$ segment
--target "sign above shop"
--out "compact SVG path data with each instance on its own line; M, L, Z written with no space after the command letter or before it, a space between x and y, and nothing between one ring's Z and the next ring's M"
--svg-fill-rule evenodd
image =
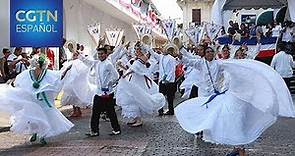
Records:
M13 47L57 47L62 46L63 30L63 0L10 0L10 46Z

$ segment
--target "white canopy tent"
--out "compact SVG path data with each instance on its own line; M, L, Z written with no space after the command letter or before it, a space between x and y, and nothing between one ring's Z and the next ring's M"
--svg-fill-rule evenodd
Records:
M213 5L211 17L212 22L219 25L224 25L223 20L223 11L227 10L244 9L250 9L254 8L255 9L264 8L264 9L268 8L277 9L282 7L288 5L288 14L290 15L290 19L294 22L295 22L295 0L264 0L266 1L258 0L215 0L214 4Z

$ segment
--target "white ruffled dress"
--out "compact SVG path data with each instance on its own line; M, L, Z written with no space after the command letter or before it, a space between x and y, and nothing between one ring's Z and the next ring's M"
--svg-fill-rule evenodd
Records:
M202 82L200 78L200 71L194 68L195 67L188 66L184 66L188 69L185 70L184 81L181 83L180 88L180 89L184 89L184 93L182 97L182 98L187 99L189 98L191 91L193 86L200 86ZM201 57L197 55L194 55L186 50L187 49L181 48L180 51L184 56L190 59L200 59ZM200 92L200 90L197 91Z
M220 64L225 72L229 73L230 79L227 91L223 94L218 95L206 105L204 105L210 97L200 97L188 100L182 103L175 108L175 114L182 128L186 131L193 134L202 131L204 132L204 140L214 143L233 145L241 145L250 143L254 141L269 127L276 122L278 116L291 117L295 117L295 111L292 99L288 89L280 75L270 67L263 63L252 60L225 60Z
M185 78L183 82L181 83L180 88L180 89L184 89L184 93L182 97L183 98L187 99L188 98L189 98L191 91L193 86L199 86L200 80L198 80L199 76L199 71L195 69L192 67L187 67L187 70L185 74Z
M12 116L10 121L12 126L10 129L12 132L22 134L32 134L37 133L38 137L43 137L45 138L58 135L62 133L68 132L74 125L54 106L54 102L55 98L59 92L61 87L60 73L58 72L48 70L43 79L40 83L40 87L36 90L33 86L33 81L30 76L30 71L26 70L17 76L15 81L16 87L12 87L7 85L0 85L0 110L8 113Z
M156 112L165 105L166 101L164 95L158 92L158 85L150 78L146 76L148 72L146 66L136 59L130 68L130 70L134 72L125 78L120 79L117 88L116 96L117 104L122 107L122 115L126 118L131 118L142 117L142 115L147 114L151 115Z
M65 70L66 69L71 65L72 65L71 69L67 74L64 79L64 84L62 89L63 91L63 95L61 101L62 106L66 105L73 105L75 106L84 108L88 106L91 106L93 102L93 98L95 94L96 90L96 86L90 81L91 79L90 69L81 61L77 59L65 63L64 66L61 71Z

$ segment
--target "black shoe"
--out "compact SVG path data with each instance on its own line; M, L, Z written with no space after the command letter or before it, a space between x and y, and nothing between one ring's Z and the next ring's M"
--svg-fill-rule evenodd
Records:
M200 134L200 138L203 139L203 131L201 131Z
M128 124L129 126L137 122L135 121L131 122L127 122L127 126Z
M40 142L42 145L46 145L47 143L45 139L43 137L42 139L41 137Z
M114 131L114 130L108 135L112 136L116 135L120 135L121 133L121 131Z
M159 115L159 116L163 116L164 114L164 113L163 109L161 109L158 111Z
M163 114L165 115L174 115L174 112L168 111Z
M89 132L89 133L84 134L89 137L95 137L99 136L99 135L98 131L97 133L93 132Z
M37 134L35 132L30 138L30 142L35 142L37 139Z
M142 120L141 122L136 122L133 124L129 126L133 127L141 127L143 124Z

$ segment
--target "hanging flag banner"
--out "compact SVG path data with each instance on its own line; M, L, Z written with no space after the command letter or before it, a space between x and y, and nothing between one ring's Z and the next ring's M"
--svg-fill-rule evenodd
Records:
M105 31L107 42L109 45L114 46L118 46L120 44L120 40L121 41L124 34L124 30L118 29L114 30L107 30Z
M131 6L131 0L119 0L119 3L125 7L128 8L132 7Z
M141 37L145 32L145 25L141 24L133 24L133 27L136 33L138 38L142 38Z
M119 46L117 45L121 44L121 42L123 38L124 34L124 30L121 30L119 34L119 36L115 46Z
M164 30L169 41L171 41L174 36L174 34L176 26L176 21L171 19L167 19L169 20L163 20L162 22L162 26Z
M132 3L131 8L132 12L137 15L140 16L141 12L140 14L140 6L142 2L141 0L131 0L131 5Z
M147 34L152 34L152 27L150 25L142 24L133 24L133 27L136 33L138 38L140 39L142 35Z
M186 34L192 42L196 45L201 41L204 31L204 26L195 26L188 28L185 32Z
M131 0L131 4L134 6L139 8L142 2L142 0Z
M181 31L182 30L178 29L174 32L174 36L180 36L181 35Z
M13 47L58 47L62 46L63 36L63 0L10 0L10 46Z
M145 25L145 34L152 34L152 26L150 25Z
M98 45L100 38L100 24L98 23L96 23L92 25L88 25L88 29L87 27L88 32L95 43L97 45Z
M213 39L212 40L216 38L218 33L219 33L220 29L221 31L222 26L211 23L204 22L205 27L207 35L209 35L207 36L211 38L209 39Z

